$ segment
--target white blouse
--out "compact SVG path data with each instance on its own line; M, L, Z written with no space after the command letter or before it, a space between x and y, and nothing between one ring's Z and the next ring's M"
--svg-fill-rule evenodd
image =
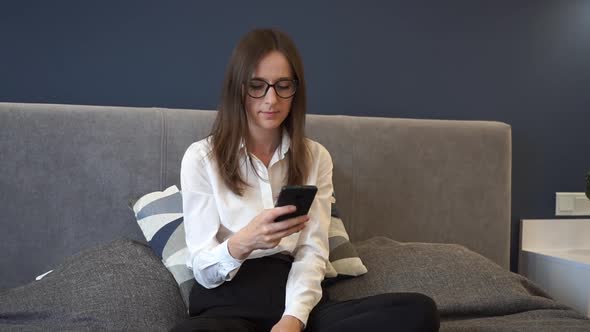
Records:
M236 195L225 186L210 155L211 151L210 138L203 139L190 145L183 156L180 173L187 247L189 251L187 266L192 269L197 282L207 288L214 288L233 278L238 271L243 261L233 258L229 253L227 245L228 238L245 226L263 210L273 208L282 187L287 181L288 160L285 156L290 146L289 135L284 131L281 143L275 151L267 169L259 159L247 153L246 148L243 143L239 151L241 160L240 169L244 179L249 186L242 197ZM328 244L328 233L333 189L332 178L333 163L329 152L319 143L306 138L311 154L311 165L309 177L305 184L318 186L318 191L309 213L310 219L303 230L282 239L278 246L272 249L254 250L246 259L258 258L278 253L290 254L294 259L286 285L286 299L284 315L292 315L306 324L310 312L319 301L322 295L321 282L324 278L329 253ZM250 158L253 162L259 178L251 167Z

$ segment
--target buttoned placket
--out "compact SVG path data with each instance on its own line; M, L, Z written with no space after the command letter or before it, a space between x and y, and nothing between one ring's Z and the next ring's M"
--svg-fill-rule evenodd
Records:
M264 209L269 209L274 207L271 182L269 172L270 166L268 170L258 158L254 157L257 172L260 176L258 178L259 186Z

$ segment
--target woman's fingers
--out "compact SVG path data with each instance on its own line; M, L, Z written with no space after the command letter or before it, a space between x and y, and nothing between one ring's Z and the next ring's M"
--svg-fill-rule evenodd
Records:
M305 221L304 223L298 224L285 230L276 233L270 236L273 241L279 240L285 237L293 234L300 231L305 227L306 223Z
M294 212L297 207L290 205L266 210L263 215L259 215L261 223L251 229L257 233L258 233L257 240L259 248L271 248L275 247L280 243L281 239L294 233L298 232L303 229L310 218L308 215L305 215L278 222L273 221L278 217L285 214ZM252 223L251 226L255 226Z
M293 218L278 222L274 222L271 224L267 225L266 229L267 231L267 235L270 235L274 233L281 232L287 229L289 229L302 223L304 223L309 220L309 216L305 215Z
M270 209L268 212L269 219L273 221L280 216L290 213L295 212L297 208L293 205L285 205L287 206L283 206Z
M281 222L277 222L277 224L281 224L279 228L274 229L266 234L266 239L269 242L274 242L299 231L303 229L309 220L309 216L299 216L301 217L292 218Z

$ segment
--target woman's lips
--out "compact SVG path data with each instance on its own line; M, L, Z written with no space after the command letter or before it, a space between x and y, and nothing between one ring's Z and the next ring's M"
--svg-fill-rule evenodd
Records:
M274 112L261 112L263 117L266 118L273 118L280 112L276 111Z

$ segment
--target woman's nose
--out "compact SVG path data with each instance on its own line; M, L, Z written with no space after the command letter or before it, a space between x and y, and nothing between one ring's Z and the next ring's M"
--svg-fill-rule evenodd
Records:
M269 87L269 88L264 98L265 98L265 102L269 104L273 104L277 102L277 97L276 92L274 87Z

